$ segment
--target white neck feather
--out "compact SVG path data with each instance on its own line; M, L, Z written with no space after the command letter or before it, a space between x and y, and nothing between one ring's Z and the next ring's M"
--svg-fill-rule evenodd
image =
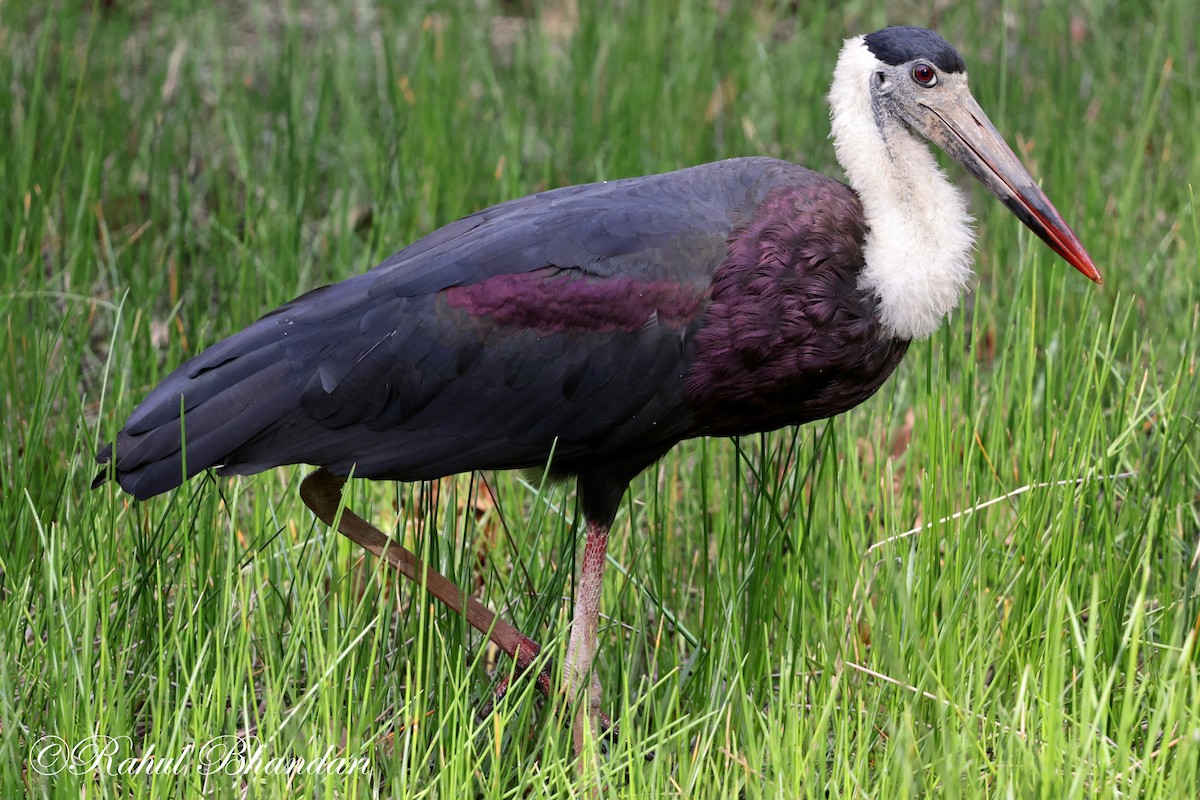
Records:
M938 166L928 146L900 121L886 118L877 123L870 94L876 61L860 36L847 41L841 53L830 93L832 133L837 158L862 203L868 228L864 249L865 267L858 282L861 289L875 293L879 300L879 316L884 328L897 337L908 339L929 336L957 305L970 276L974 235L965 201Z

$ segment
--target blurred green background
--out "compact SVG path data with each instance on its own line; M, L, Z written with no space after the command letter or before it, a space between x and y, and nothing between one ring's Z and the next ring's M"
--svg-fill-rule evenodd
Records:
M954 166L978 220L977 281L963 307L867 405L831 422L739 441L687 442L635 484L619 517L607 578L598 666L621 731L596 779L613 795L704 797L1195 797L1200 763L1200 673L1195 666L1200 489L1196 360L1200 153L1200 11L1193 2L844 3L742 2L185 3L181 2L21 3L0 1L0 393L5 424L0 459L0 759L4 796L523 796L579 793L564 723L525 685L482 721L474 713L506 666L463 625L315 522L296 496L301 467L238 480L198 478L176 492L138 505L110 486L89 492L94 453L157 380L182 361L304 290L363 271L421 235L486 205L550 187L668 170L734 155L774 155L837 176L824 99L841 40L891 23L935 27L965 55L974 94L1086 244L1106 279L1101 289L1074 274ZM486 474L415 486L355 485L348 500L556 653L566 630L575 545L572 487L540 487L536 477ZM123 754L172 754L227 734L255 738L270 757L366 757L370 769L354 776L237 774L112 775L100 768L42 770L32 755L42 738L118 737Z

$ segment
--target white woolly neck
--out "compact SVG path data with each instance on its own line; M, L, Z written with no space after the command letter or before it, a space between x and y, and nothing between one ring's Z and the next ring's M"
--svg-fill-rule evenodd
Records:
M836 67L830 94L832 133L837 158L862 203L868 228L864 249L865 267L859 278L859 287L879 297L878 315L885 329L896 337L907 339L929 336L956 306L970 277L974 234L964 198L949 182L926 143L899 120L883 117L877 122L871 99L871 81L879 64L860 36L846 41Z

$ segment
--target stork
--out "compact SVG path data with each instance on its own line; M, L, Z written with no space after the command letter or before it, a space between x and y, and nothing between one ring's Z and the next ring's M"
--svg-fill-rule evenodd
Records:
M561 188L499 204L434 231L365 273L302 295L176 368L136 407L112 443L99 450L97 487L110 477L139 500L169 491L202 470L218 466L220 474L250 474L284 464L318 466L300 487L305 504L332 525L346 477L415 482L467 471L546 467L555 478L575 478L586 530L562 682L575 710L571 732L577 754L601 723L600 686L593 669L600 593L610 527L630 480L686 437L744 435L841 414L872 396L897 366L912 340L928 336L956 306L970 277L974 236L964 199L938 166L925 140L936 144L977 179L1064 260L1098 284L1101 276L1078 239L972 98L962 56L938 34L916 27L890 27L845 41L829 92L834 147L850 185L784 161L743 157L657 175ZM465 616L527 670L539 646L348 509L339 528ZM536 678L548 693L547 671Z

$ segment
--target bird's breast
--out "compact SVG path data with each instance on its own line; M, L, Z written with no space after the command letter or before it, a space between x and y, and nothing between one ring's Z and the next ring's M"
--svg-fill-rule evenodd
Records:
M714 276L711 301L695 336L693 355L684 384L689 402L696 411L697 435L743 435L832 416L854 407L874 394L899 363L909 344L886 333L879 320L875 297L859 289L864 233L861 207L850 191L833 182L805 191L784 187L767 198L745 224L731 234L727 256Z

